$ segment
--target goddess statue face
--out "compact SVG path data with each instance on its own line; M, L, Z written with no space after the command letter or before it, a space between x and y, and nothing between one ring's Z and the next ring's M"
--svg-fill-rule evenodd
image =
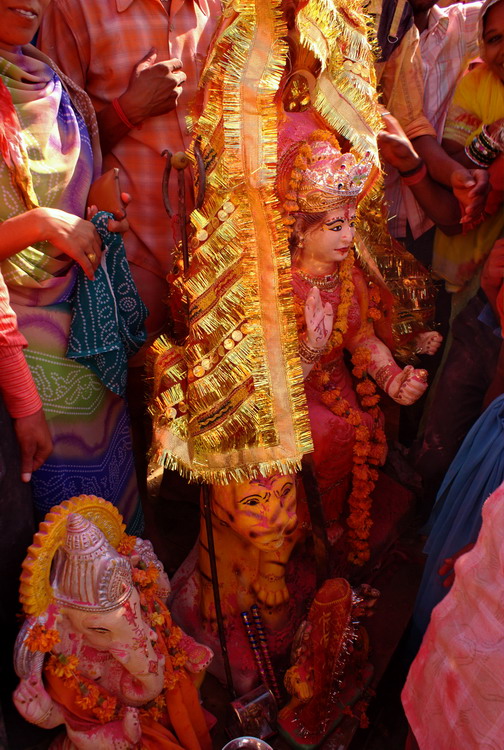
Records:
M347 203L342 206L327 212L321 222L305 231L303 237L303 244L299 256L300 264L304 270L316 275L331 274L335 269L335 264L345 259L352 245L355 233L356 203L352 201Z
M294 476L277 474L269 477L261 477L241 483L231 483L227 485L213 487L213 504L214 512L221 522L230 527L240 536L262 551L278 550L284 542L286 536L293 533L297 526L296 505L296 489Z

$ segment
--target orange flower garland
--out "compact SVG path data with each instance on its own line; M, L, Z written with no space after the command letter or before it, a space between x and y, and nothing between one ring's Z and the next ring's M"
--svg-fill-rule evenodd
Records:
M39 623L36 623L30 630L24 642L26 647L32 652L36 652L38 651L44 653L50 652L55 645L60 642L60 637L58 631L54 629L48 629Z

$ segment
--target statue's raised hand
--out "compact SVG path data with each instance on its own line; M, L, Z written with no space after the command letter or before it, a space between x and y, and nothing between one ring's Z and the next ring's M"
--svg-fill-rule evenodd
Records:
M319 289L314 286L310 291L306 299L305 306L305 313L307 344L314 349L323 349L329 340L333 328L334 312L331 304L328 302L324 304L322 301Z
M53 717L53 711L55 705L52 699L45 689L40 676L32 672L28 678L21 680L13 695L14 702L19 712L28 722L43 726L54 726L57 725L50 721Z
M421 354L434 355L438 350L443 340L442 335L436 331L425 331L417 334L414 340L415 346L415 354Z

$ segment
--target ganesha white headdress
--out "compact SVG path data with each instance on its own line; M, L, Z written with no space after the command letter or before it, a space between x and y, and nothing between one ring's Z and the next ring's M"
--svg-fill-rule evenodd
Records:
M41 524L23 562L20 589L20 598L27 618L43 616L54 602L80 608L103 611L117 607L129 596L132 586L130 561L117 551L124 534L125 526L116 507L101 498L90 495L80 495L52 508Z
M129 597L132 589L131 563L109 544L102 531L88 519L74 513L68 517L65 542L56 555L52 585L57 603L77 609L102 612L117 608Z
M325 212L334 209L351 200L357 200L364 189L373 166L369 153L359 160L351 153L342 153L336 138L330 131L316 130L305 140L291 142L286 146L279 160L278 175L278 192L288 213L302 212L311 213Z

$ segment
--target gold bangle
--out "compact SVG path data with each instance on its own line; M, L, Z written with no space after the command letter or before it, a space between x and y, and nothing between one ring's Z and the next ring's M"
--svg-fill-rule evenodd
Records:
M316 349L308 345L305 340L301 338L299 341L299 355L302 361L306 364L312 364L316 362L321 357L325 347L323 347L320 349Z
M51 705L44 715L39 719L37 720L32 720L31 723L36 724L34 725L40 726L44 724L48 720L52 713L53 709L53 705Z

